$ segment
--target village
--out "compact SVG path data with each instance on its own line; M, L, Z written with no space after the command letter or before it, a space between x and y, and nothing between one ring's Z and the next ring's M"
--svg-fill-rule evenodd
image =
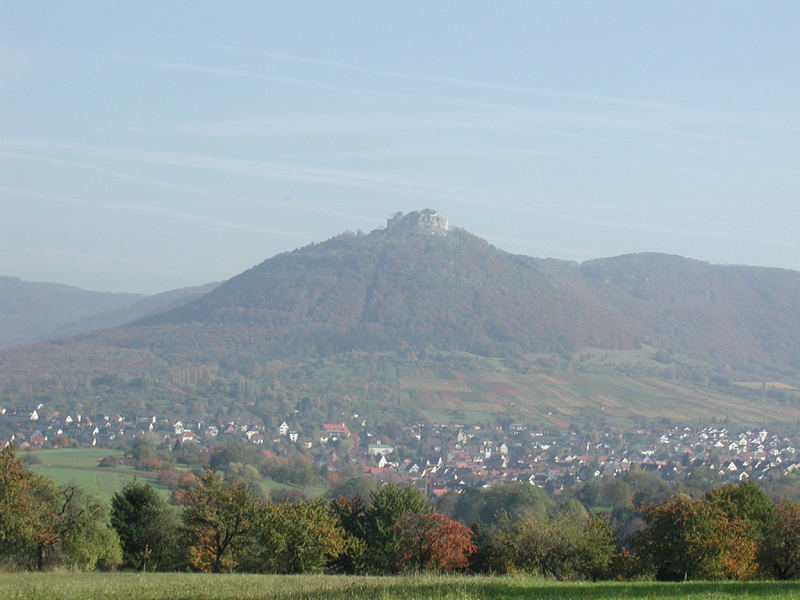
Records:
M146 434L171 448L195 446L199 449L236 443L252 444L268 455L288 456L303 455L327 473L347 472L374 477L381 481L417 483L434 496L469 487L488 487L498 483L523 481L554 493L599 476L613 476L634 469L656 473L668 481L684 480L693 471L703 470L721 482L769 479L800 471L799 436L779 435L764 429L733 431L717 426L641 427L626 431L608 427L597 430L554 430L513 423L505 427L495 424L434 423L376 424L373 428L355 412L338 423L321 423L312 431L301 430L284 421L270 429L252 419L178 418L155 415L67 415L49 411L41 404L24 411L0 408L0 448L12 443L20 450L65 447L124 448Z

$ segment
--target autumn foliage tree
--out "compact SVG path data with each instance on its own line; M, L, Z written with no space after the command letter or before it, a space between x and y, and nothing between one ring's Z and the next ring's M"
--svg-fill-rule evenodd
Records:
M10 445L0 450L0 558L10 558L35 544L37 540L37 533L43 525L42 516L37 509L38 502L34 493L34 475L27 471L16 457L14 447Z
M418 490L410 486L399 486L392 484L386 484L370 493L370 503L364 513L364 529L365 541L369 549L368 560L370 568L376 572L393 572L396 568L395 556L398 549L401 533L397 526L401 519L410 514L430 513L432 507Z
M705 498L724 514L731 521L739 521L744 528L744 532L747 537L757 543L765 539L773 523L773 503L763 489L750 480L740 483L728 483L710 490L705 494Z
M784 499L784 501L774 506L772 512L772 524L765 537L760 550L759 558L764 574L781 579L792 579L800 576L800 505Z
M756 556L757 544L748 535L748 524L741 519L731 518L719 507L707 499L695 501L684 495L678 495L666 503L650 505L643 508L645 527L635 539L635 545L645 563L659 580L716 579L745 579L755 575L757 568Z
M108 527L108 506L90 495L74 484L56 485L51 480L44 480L36 492L41 503L40 508L43 515L43 525L37 533L37 542L35 550L36 567L40 569L53 562L83 569L92 569L98 566L109 567L119 563L121 559L120 543L115 532Z
M239 545L245 543L254 521L257 499L245 483L238 481L225 481L217 472L208 470L201 479L199 487L186 490L183 500L185 507L182 518L189 540L188 556L190 564L198 570L206 572L232 571L237 564L234 554Z
M460 523L438 512L429 513L407 513L401 517L395 526L398 536L398 543L396 553L396 565L399 570L408 571L418 571L433 569L442 571L463 570L469 565L468 556L476 550L476 546L472 543L472 531Z
M118 538L108 526L108 507L73 484L59 485L47 478L27 471L16 458L13 447L9 446L0 451L0 556L25 566L40 569L51 566L60 565L83 569L92 569L96 567L110 567L120 562L121 554Z

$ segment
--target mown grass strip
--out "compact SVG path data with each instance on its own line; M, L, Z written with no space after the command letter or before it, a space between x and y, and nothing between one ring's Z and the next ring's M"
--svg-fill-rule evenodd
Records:
M0 573L0 597L5 599L48 600L55 598L66 600L90 599L151 600L167 598L177 600L287 599L292 600L478 600L489 599L526 600L731 600L741 598L773 600L793 600L800 597L800 582L689 582L685 583L625 582L578 583L553 582L529 577L440 576L436 575L386 577L233 575L105 573L52 572L48 573Z

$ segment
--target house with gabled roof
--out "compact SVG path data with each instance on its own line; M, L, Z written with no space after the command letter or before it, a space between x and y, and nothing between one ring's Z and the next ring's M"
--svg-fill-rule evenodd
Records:
M323 432L331 437L350 437L351 433L348 427L345 423L338 423L334 424L323 424Z

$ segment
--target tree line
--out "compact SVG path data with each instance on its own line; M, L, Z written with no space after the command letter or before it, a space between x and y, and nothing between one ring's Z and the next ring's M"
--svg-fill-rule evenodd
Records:
M619 579L648 577L663 580L710 579L795 578L800 576L800 505L786 500L775 504L760 487L750 482L717 486L700 496L681 493L638 505L636 527L600 507L587 508L575 498L556 500L530 484L506 484L446 496L434 506L417 488L387 484L347 497L276 502L263 499L245 481L208 468L180 497L180 506L169 505L150 484L133 481L114 494L109 506L95 499L72 484L60 485L45 477L26 470L11 446L0 451L0 560L7 568L44 569L56 566L85 569L190 570L205 572L390 574L425 570L504 573L525 572L560 579ZM593 498L611 494L620 486L612 482L607 489L590 491Z

